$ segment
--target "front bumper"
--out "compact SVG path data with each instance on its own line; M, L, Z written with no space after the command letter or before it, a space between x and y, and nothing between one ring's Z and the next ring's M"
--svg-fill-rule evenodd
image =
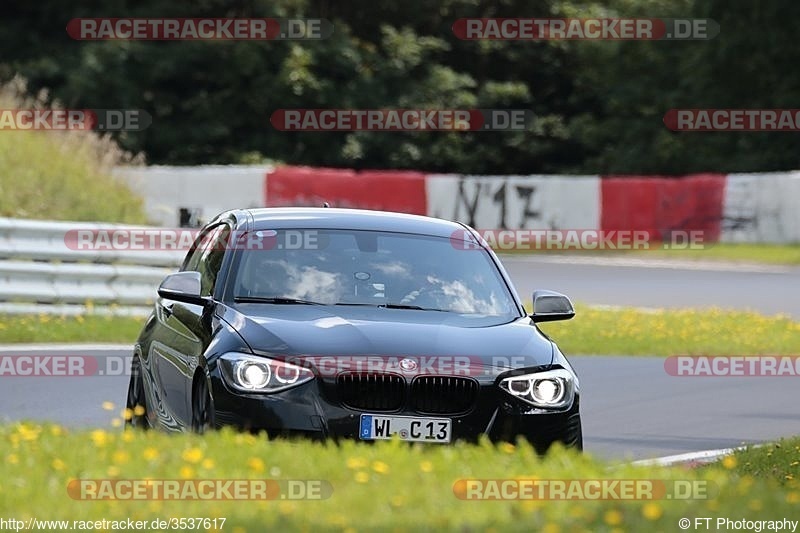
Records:
M317 379L279 393L269 394L251 394L230 390L216 369L210 374L215 411L215 423L218 427L229 426L255 432L266 431L269 436L301 436L316 439L359 439L360 414L373 414L398 416L442 417L452 419L452 440L476 441L483 434L493 441L514 441L521 436L538 449L545 449L556 440L569 445L579 445L580 433L579 394L568 410L560 412L545 412L509 395L500 389L493 380L480 381L476 400L468 411L456 414L439 414L423 413L404 407L391 411L382 411L355 409L344 405L330 394L331 382Z

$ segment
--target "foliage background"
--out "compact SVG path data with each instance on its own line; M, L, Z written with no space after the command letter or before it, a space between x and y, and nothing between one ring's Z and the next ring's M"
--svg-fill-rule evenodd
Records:
M800 3L793 0L754 2L750 0L443 0L439 2L380 0L181 0L171 1L79 0L74 2L10 0L4 3L4 31L0 33L0 82L22 74L34 92L46 87L64 106L88 108L139 107L153 114L154 124L144 132L122 134L116 139L127 152L145 153L150 164L181 164L283 161L291 163L364 168L400 168L469 173L644 173L673 174L700 171L763 171L800 168L796 133L672 133L661 123L665 110L676 107L796 108L800 52L794 26L800 15ZM536 126L527 132L465 133L280 133L268 121L275 109L299 107L338 108L412 107L417 108L529 108L537 114ZM334 22L334 35L326 41L242 42L197 42L73 41L64 28L73 17L126 17L324 17ZM458 17L615 17L709 17L720 23L721 34L711 41L601 42L558 41L544 42L459 41L450 30Z

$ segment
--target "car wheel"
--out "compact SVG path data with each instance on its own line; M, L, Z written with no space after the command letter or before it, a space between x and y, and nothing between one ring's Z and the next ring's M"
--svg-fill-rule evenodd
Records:
M583 450L582 422L579 414L571 415L564 433L561 439L559 439L566 447L581 451Z
M144 388L143 373L140 360L138 356L134 356L131 363L131 374L127 396L126 407L129 411L130 418L126 417L125 426L127 428L150 429L147 408L146 398Z
M582 429L582 425L579 424L577 434L575 440L572 444L572 445L576 450L583 451L583 442Z
M583 444L582 425L580 415L572 415L565 427L560 431L560 435L553 439L542 443L536 446L537 451L542 454L546 453L555 442L560 442L564 447L582 452L583 450Z
M213 402L205 378L201 375L194 380L192 399L192 431L199 434L202 434L213 429L214 425L214 411Z

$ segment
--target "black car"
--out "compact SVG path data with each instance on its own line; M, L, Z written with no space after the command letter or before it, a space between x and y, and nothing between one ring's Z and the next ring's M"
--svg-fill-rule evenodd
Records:
M129 426L199 431L227 425L277 436L373 440L393 438L434 443L476 439L483 434L496 441L525 438L541 450L555 441L582 448L579 379L556 345L536 327L538 322L573 318L575 312L567 296L545 290L533 293L533 312L529 317L497 257L474 230L462 224L420 216L373 211L327 208L267 208L224 212L202 229L178 273L167 276L158 290L159 298L135 345L127 403L133 414Z

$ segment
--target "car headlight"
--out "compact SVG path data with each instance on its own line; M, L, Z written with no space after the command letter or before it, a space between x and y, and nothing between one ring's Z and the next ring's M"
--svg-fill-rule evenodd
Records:
M222 375L226 382L235 389L246 392L275 393L302 384L314 378L314 374L310 369L275 359L240 353L232 352L221 356L219 360Z
M500 387L510 394L540 408L562 408L569 407L574 399L575 387L575 379L572 373L564 369L555 369L553 370L504 378L500 383Z

